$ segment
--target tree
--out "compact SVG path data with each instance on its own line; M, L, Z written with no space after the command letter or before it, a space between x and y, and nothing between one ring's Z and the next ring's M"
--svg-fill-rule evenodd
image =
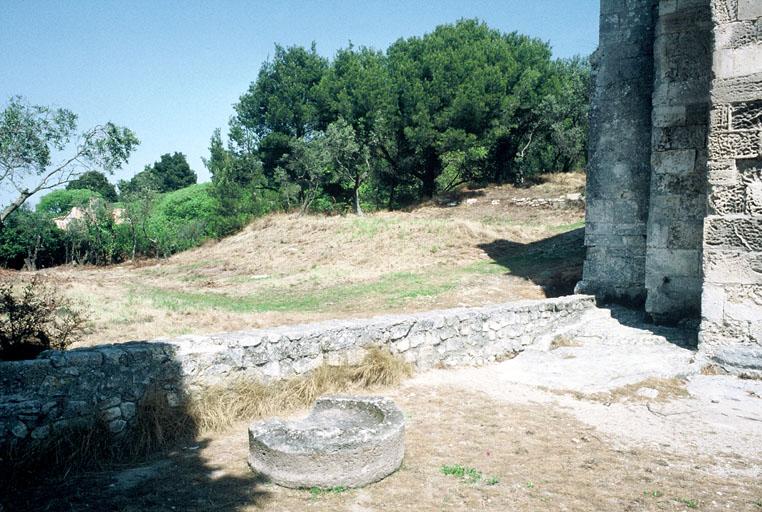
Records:
M301 215L306 213L321 191L324 186L332 181L333 176L331 172L330 158L325 139L325 135L321 132L317 132L310 138L295 140L292 146L292 152L284 157L282 165L276 171L276 179L289 209L293 203L299 203Z
M100 194L91 190L83 189L76 189L72 190L64 189L58 189L42 197L36 207L36 211L51 218L67 215L74 207L79 207L83 208L88 206L92 200L101 198Z
M139 172L132 177L129 181L125 180L120 180L118 183L119 195L121 200L138 193L148 190L158 193L161 187L158 177L152 172L152 169L149 165L144 170Z
M90 190L99 194L104 199L111 202L116 202L118 198L114 185L108 182L107 177L102 173L98 171L87 171L78 178L68 183L66 187L67 190Z
M353 192L354 207L356 215L362 215L359 191L361 186L370 174L371 168L369 147L359 140L353 127L342 118L328 125L325 140L327 151L338 177L342 180L348 181Z
M151 166L147 166L145 171L153 175L158 185L158 191L163 193L178 190L196 183L197 179L197 175L190 167L184 154L177 152L171 154L163 154L160 159Z
M6 107L0 114L0 187L14 187L18 196L0 212L0 225L33 195L44 190L49 190L69 183L94 167L98 167L110 173L124 165L139 141L132 131L109 122L77 134L77 115L65 109L29 105L19 96L10 98Z
M546 43L516 33L504 34L475 20L462 20L453 25L443 25L420 38L400 39L387 50L387 63L397 96L396 103L399 107L384 123L384 129L379 131L382 154L397 173L413 176L419 183L421 196L430 197L435 193L446 163L453 169L453 163L462 158L470 160L470 169L465 179L486 177L491 169L492 180L500 181L512 171L514 162L532 143L541 117L538 106L548 90L544 80L548 75L551 67L551 51Z
M301 138L313 131L321 129L317 87L328 68L328 60L318 56L314 42L310 50L297 46L286 48L276 45L273 60L264 63L259 72L257 79L241 97L239 102L235 107L236 115L233 123L262 137L274 131L296 138Z
M65 261L64 233L54 225L49 216L43 213L32 211L25 205L16 210L7 218L4 226L0 233L0 265L8 268L19 269L25 268L30 270L60 264Z

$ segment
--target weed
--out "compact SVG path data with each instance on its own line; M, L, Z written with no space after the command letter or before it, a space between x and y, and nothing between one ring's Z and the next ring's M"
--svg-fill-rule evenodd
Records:
M10 360L33 359L41 352L47 349L64 350L72 343L80 338L84 332L88 322L86 315L73 301L62 296L54 286L37 275L25 283L15 283L9 280L0 281L0 360Z
M465 467L459 464L449 466L445 465L440 468L440 472L445 475L454 477L468 481L471 483L476 483L482 479L482 473L471 467Z
M497 485L501 481L496 477L493 476L486 480L486 485L492 486Z
M664 496L663 492L662 492L658 490L653 490L651 491L645 491L643 492L644 496L654 497L655 498L659 498Z
M683 504L688 508L692 509L696 509L700 506L699 505L697 500L682 498L678 498L676 501Z
M530 481L526 483L526 487L529 489L531 489L535 487L534 483Z
M550 346L550 350L554 350L558 348L567 347L580 347L581 344L575 340L566 336L560 335L555 337L552 341Z
M337 486L335 487L325 488L317 487L313 487L309 489L309 493L313 499L324 495L333 494L340 494L350 490L346 487L342 486Z

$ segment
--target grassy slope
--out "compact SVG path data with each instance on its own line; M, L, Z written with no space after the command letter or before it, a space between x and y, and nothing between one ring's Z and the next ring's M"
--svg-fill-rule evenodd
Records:
M217 243L180 254L163 262L94 269L59 268L45 272L65 286L67 293L87 303L93 314L93 326L85 344L249 328L333 318L368 316L374 314L482 304L568 293L581 272L583 210L554 210L513 206L510 197L554 197L581 190L585 179L579 175L555 175L545 183L526 189L495 187L467 193L477 202L451 207L425 205L408 212L384 212L362 217L333 217L274 215L259 219L242 232Z

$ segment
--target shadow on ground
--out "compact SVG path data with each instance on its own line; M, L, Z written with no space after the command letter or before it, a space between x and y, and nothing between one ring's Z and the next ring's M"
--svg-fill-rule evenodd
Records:
M157 343L134 342L120 345L121 356L105 358L98 371L76 372L77 380L71 385L64 385L48 415L49 422L65 417L78 425L58 432L40 445L29 444L0 453L0 512L46 511L53 512L95 512L118 511L122 512L207 511L234 512L260 505L269 499L269 493L262 488L266 480L247 469L245 457L230 454L225 462L226 470L202 456L210 440L200 433L196 419L185 400L176 403L170 398L186 396L184 379L176 354L176 347ZM121 434L111 434L103 416L104 406L113 395L137 405L133 427ZM27 381L4 375L22 387L5 390L17 393L31 393L42 385L34 380L35 374L26 376ZM78 418L67 412L73 403L86 406ZM76 356L79 350L68 351L69 357ZM246 435L245 428L239 433L243 439ZM36 377L45 378L45 372Z
M493 261L504 268L507 273L528 279L542 288L547 297L558 297L573 294L575 285L582 278L582 267L585 253L584 244L584 227L530 243L524 244L502 239L478 245Z
M92 512L118 511L122 512L209 511L232 512L264 504L269 500L269 493L261 487L267 480L253 473L246 477L226 475L222 469L209 464L199 455L209 442L202 441L195 444L127 465L107 467L97 472L93 471L40 481L23 489L16 489L7 501L7 511L38 511L65 512L73 511Z
M494 262L504 268L507 273L528 279L542 288L547 297L558 297L573 294L576 283L581 280L585 253L584 242L584 227L530 243L523 244L507 240L496 240L488 244L478 245ZM625 326L647 330L658 336L663 336L667 341L683 348L696 349L697 345L698 322L694 320L684 321L677 325L658 325L652 322L643 309L635 309L606 304L611 310L612 316Z
M690 319L683 321L676 325L660 325L653 322L648 315L642 308L638 309L615 305L605 305L611 310L611 316L624 326L646 330L657 336L661 336L668 342L685 349L696 350L698 345L698 336L699 324L698 320Z

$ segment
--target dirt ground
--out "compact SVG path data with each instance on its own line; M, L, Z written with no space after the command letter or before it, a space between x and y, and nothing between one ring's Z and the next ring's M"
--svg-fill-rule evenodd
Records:
M513 359L479 368L445 369L420 373L396 388L373 390L394 399L406 417L406 452L402 467L388 478L361 489L295 490L281 488L252 473L246 464L248 442L245 422L141 465L118 468L68 479L65 484L45 484L24 491L7 506L7 510L92 511L348 511L449 511L472 510L501 511L762 511L762 381L741 380L730 376L705 375L690 338L696 333L674 328L657 328L644 324L637 311L601 310L590 313L567 333L567 342L525 351ZM442 473L442 467L458 465L472 469L464 479Z
M517 198L557 198L584 190L584 174L549 174L543 183L526 188L504 186L468 191L405 211L373 213L360 218L351 215L330 217L275 214L256 220L241 233L156 263L152 260L103 268L60 267L42 272L88 309L92 322L82 345L256 328L313 321L486 304L568 294L582 274L584 210L580 205L557 209L516 205L511 201Z
M226 434L207 439L141 469L85 476L60 487L46 487L31 494L29 503L17 503L7 510L156 511L192 510L207 511L288 511L311 510L332 511L461 510L526 511L549 510L590 511L642 511L723 510L756 512L762 509L762 488L759 478L739 476L729 478L713 473L711 468L719 464L717 456L675 454L666 449L612 447L606 435L551 406L509 404L491 399L484 394L443 387L412 387L390 393L407 416L406 453L402 468L387 479L362 489L326 492L285 489L258 479L246 466L247 444L245 423L237 426ZM475 469L483 475L478 482L442 474L440 467L458 464Z

